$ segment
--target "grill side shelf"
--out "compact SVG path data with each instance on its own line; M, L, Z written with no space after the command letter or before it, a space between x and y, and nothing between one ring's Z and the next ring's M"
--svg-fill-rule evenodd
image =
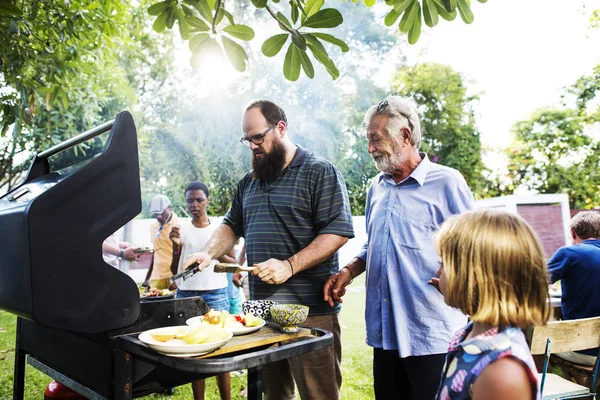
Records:
M268 324L258 332L251 334L232 338L226 345L214 352L198 357L181 358L166 356L156 352L148 347L138 339L138 333L113 337L115 347L122 349L145 361L158 364L184 372L203 374L209 376L227 372L258 367L267 363L278 361L327 347L333 344L333 333L324 330L313 328L302 328L295 334L286 334L279 332L278 326Z

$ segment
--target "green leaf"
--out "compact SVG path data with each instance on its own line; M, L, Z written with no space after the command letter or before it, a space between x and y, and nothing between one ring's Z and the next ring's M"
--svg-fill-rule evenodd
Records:
M403 33L408 33L413 26L417 17L419 13L420 7L418 1L415 1L405 12L400 22L399 26L399 30Z
M246 70L247 62L248 58L247 54L242 46L230 39L226 37L222 37L222 41L224 50L227 57L236 70L242 72Z
M319 11L310 17L306 19L302 25L306 27L313 28L331 28L336 27L343 23L343 18L341 13L336 9L328 8L330 9L324 9Z
M215 10L216 4L216 0L207 0L207 3L211 10Z
M317 32L313 33L312 34L312 35L320 39L335 45L339 47L342 51L343 52L348 52L349 50L349 46L343 41L329 34Z
M304 38L297 30L293 30L292 34L291 35L292 39L292 43L299 49L305 51L306 49L306 42Z
M414 24L410 30L408 34L408 38L409 44L414 44L418 41L421 31L421 18L422 18L420 5L418 8L418 14Z
M334 80L339 77L339 71L333 62L329 57L326 50L320 41L314 36L310 34L305 34L304 36L307 42L309 48L316 59L326 68L327 72L331 75Z
M170 6L170 1L164 1L154 4L148 8L148 13L151 15L156 16L163 12L165 10ZM3 6L0 6L0 10L1 8Z
M368 7L371 7L375 5L376 4L376 0L363 0L364 4Z
M23 16L23 13L21 9L14 5L6 1L4 1L0 3L0 15L19 16Z
M255 34L254 30L248 26L239 24L237 25L230 25L224 28L223 31L232 36L238 39L246 41L252 40L254 38Z
M456 9L452 12L448 12L445 7L441 0L433 0L435 4L439 14L442 18L448 21L451 21L455 19L457 14Z
M262 8L266 7L267 3L267 0L252 0L252 4L257 8Z
M289 5L290 3L291 11L291 15L292 21L295 25L297 21L299 16L299 12L298 8L294 2L290 0Z
M470 7L466 0L458 0L458 10L462 19L465 23L470 24L474 21L474 16Z
M206 31L206 32L210 30L210 27L202 20L194 16L187 16L185 17L184 17L187 23L191 26L194 31Z
M287 40L289 34L279 34L271 37L266 40L262 45L261 50L264 55L268 57L272 57L279 53L280 50Z
M172 7L168 9L166 13L167 17L166 18L166 24L167 28L172 29L174 24L176 20L176 7Z
M208 4L207 0L198 0L193 3L193 4L203 18L208 22L212 24L213 15L212 14L212 10Z
M211 37L208 33L201 33L192 37L188 44L190 51L195 52L200 45L208 39Z
M279 11L276 15L278 19L284 23L287 27L291 29L293 26L290 22L286 17L285 15L280 12ZM281 29L286 30L282 25L280 21L280 25Z
M423 15L425 23L430 27L433 27L437 25L439 21L439 15L437 9L433 0L423 0Z
M401 1L394 5L394 11L395 11L400 14L401 14L412 5L415 0L399 0Z
M397 12L392 8L388 14L386 16L384 20L384 24L389 27L390 26L394 25L401 14Z
M302 68L307 76L311 79L315 78L314 77L314 68L311 61L306 52L307 51L300 51L300 59Z
M233 15L223 8L223 12L224 12L226 18L227 18L231 25L235 25L235 24L234 20Z
M283 71L285 78L291 81L295 81L299 78L301 65L300 56L300 52L296 46L292 44L290 44L287 51L284 62Z
M153 28L155 31L160 33L164 31L166 28L167 12L163 13L161 13L156 19L153 24Z
M191 27L187 22L184 15L184 11L182 9L178 8L177 10L178 14L178 21L179 29L181 37L185 40L189 40L190 39L190 35Z
M215 25L219 25L223 18L225 14L225 11L223 7L220 7L217 13L217 15L215 21Z
M323 6L324 4L324 0L308 0L305 5L304 10L306 17L304 17L302 23L307 18L312 16L318 12Z
M457 0L442 0L443 2L444 7L446 10L447 11L451 13L451 12L455 11L455 10L457 6Z

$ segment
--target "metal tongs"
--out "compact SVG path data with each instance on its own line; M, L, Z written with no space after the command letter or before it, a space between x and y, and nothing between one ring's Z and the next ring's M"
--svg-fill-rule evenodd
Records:
M200 264L196 263L192 263L189 268L184 271L174 275L170 277L170 281L173 283L177 280L181 278L182 278L184 282L186 280L192 277L195 273L199 272L198 265Z

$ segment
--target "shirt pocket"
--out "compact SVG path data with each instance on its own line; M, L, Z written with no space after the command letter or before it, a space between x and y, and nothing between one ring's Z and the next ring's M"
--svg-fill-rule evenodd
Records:
M432 222L432 217L430 214L416 210L406 211L402 210L395 213L391 222L393 225L391 229L394 240L398 245L414 249L423 250L431 248L431 244L433 241L433 235L435 231L435 226Z

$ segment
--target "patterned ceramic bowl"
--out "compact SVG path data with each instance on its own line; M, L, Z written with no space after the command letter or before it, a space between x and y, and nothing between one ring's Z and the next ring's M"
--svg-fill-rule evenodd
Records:
M242 309L245 314L251 314L256 317L261 318L265 320L269 320L271 316L270 311L271 307L277 305L277 302L269 300L247 300L242 305Z
M272 307L270 311L273 321L280 325L283 332L292 333L298 331L298 326L304 322L308 316L309 310L309 306L290 304L280 304Z

